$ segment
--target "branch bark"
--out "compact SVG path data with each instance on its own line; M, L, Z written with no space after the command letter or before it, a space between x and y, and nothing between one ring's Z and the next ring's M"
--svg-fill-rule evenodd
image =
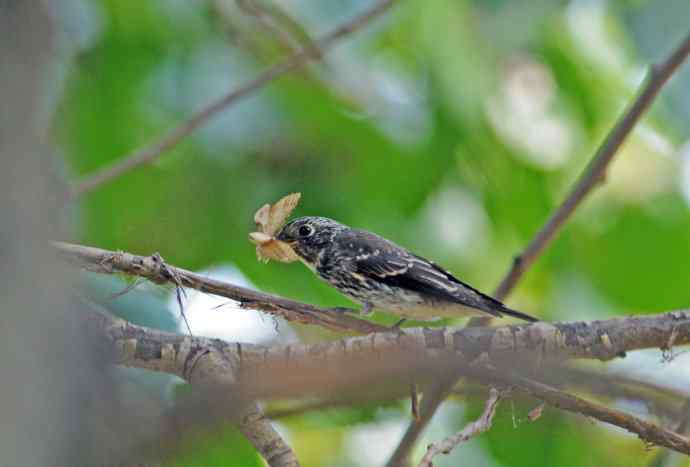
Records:
M147 279L159 284L168 283L177 286L184 286L237 301L242 307L260 310L293 322L316 325L336 331L346 331L358 333L368 333L386 331L386 327L350 316L344 313L321 308L269 294L263 293L221 281L205 277L187 270L167 265L158 254L147 257L124 252L118 252L72 244L56 242L55 245L62 256L68 260L94 272L105 273L121 272Z
M631 415L566 393L550 386L522 377L515 377L510 379L510 384L515 385L520 389L556 408L594 418L603 422L620 427L632 433L637 434L639 438L649 444L666 447L690 456L690 439L682 435L664 428L656 424Z
M260 453L270 467L299 467L299 462L294 452L273 427L257 404L253 404L250 409L242 418L239 424L239 429L250 442Z
M325 51L342 39L357 31L390 8L394 4L394 0L379 0L371 7L338 27L315 42L315 47L304 48L288 56L285 60L274 65L252 80L241 85L197 112L164 135L157 141L121 157L110 165L103 168L75 183L72 190L73 196L78 197L92 191L139 166L153 162L175 146L214 116L243 99L255 93L273 81L311 61L321 60Z
M548 365L565 359L582 358L607 360L633 350L654 347L665 349L672 338L677 345L690 343L690 311L675 311L652 316L620 318L603 321L548 324L540 323L492 328L467 328L432 331L414 328L393 332L351 337L330 343L289 345L268 347L173 334L133 325L123 320L99 313L86 313L86 320L112 343L119 364L176 374L195 384L209 382L235 390L241 400L275 397L306 397L314 393L355 390L365 382L383 381L396 374L403 380L431 368L448 372L450 362L452 370L487 384L513 386L558 408L591 417L624 428L650 443L690 455L690 440L649 421L572 396L545 384L523 376L516 371L516 356L533 363L533 367L549 372ZM221 390L222 395L233 391Z
M239 386L240 362L237 353L226 352L225 344L213 339L201 339L182 336L133 325L104 312L85 312L87 325L90 331L104 335L113 345L113 355L118 362L126 366L153 370L176 375L202 390L190 411L196 415L192 418L203 418L210 422L215 418L225 416L237 419L239 429L271 467L298 467L299 463L293 451L272 426L254 400L231 394L225 398L226 389Z

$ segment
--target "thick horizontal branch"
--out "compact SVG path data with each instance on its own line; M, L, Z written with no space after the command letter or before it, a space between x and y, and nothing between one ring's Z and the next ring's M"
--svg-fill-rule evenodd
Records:
M145 278L160 284L168 283L173 285L191 288L237 301L242 307L260 310L287 320L304 324L318 325L332 330L365 333L380 332L388 329L384 326L350 316L344 313L321 308L277 296L256 291L218 280L206 277L187 270L166 264L159 255L145 256L134 255L130 253L112 251L78 245L56 242L56 246L62 257L91 271L102 273L114 273L119 272Z
M206 360L211 350L232 363L214 364L212 377L218 377L217 372L226 373L236 380L239 369L261 371L262 367L277 364L292 369L340 359L344 361L371 360L371 356L376 356L380 362L400 361L400 367L446 359L466 365L478 360L500 361L506 359L512 362L532 360L539 367L569 359L590 359L607 360L622 356L627 352L647 348L665 349L674 345L686 345L690 343L690 311L674 311L656 315L618 318L602 321L556 323L552 324L536 323L489 328L456 328L440 329L408 328L398 331L351 337L327 343L311 344L293 344L267 347L249 344L228 343L220 340L174 334L134 325L123 320L95 313L87 315L117 348L121 364L172 373L188 380L194 379L192 375L184 373L191 368L198 368L189 362L194 359L189 352L203 350ZM405 358L414 354L415 360Z
M87 321L112 342L118 363L128 366L151 369L175 374L191 382L212 382L236 389L255 398L308 396L314 394L352 391L365 385L370 392L373 381L382 382L397 374L402 381L429 368L439 369L439 361L447 368L449 362L463 374L481 381L512 385L558 408L586 415L631 431L647 442L690 454L690 440L651 422L578 398L499 366L507 361L513 369L520 366L517 361L530 360L535 364L523 367L525 372L537 370L548 371L548 365L559 360L575 358L610 359L633 350L654 347L665 349L670 346L690 343L690 313L682 310L652 316L620 318L603 321L548 324L541 323L495 328L471 328L438 330L414 329L352 337L325 344L297 344L270 347L225 342L218 340L167 333L130 324L123 320L99 313L86 313Z

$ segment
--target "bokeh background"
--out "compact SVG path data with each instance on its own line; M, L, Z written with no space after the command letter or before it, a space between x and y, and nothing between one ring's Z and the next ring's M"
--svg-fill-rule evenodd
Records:
M218 116L151 165L136 170L82 197L67 214L81 243L147 255L157 251L172 264L325 307L351 305L298 264L259 263L247 238L256 208L293 191L304 195L294 215L321 215L376 232L433 259L479 288L489 292L566 192L642 82L648 64L663 58L690 28L688 0L474 0L406 0L328 53L323 64L313 64L276 82ZM76 181L154 139L204 105L252 77L310 37L317 37L372 4L370 0L263 0L286 35L267 30L235 0L153 0L145 2L69 0L59 12L61 57L48 88L53 103L52 130L67 181ZM658 312L688 306L690 295L690 65L680 71L619 153L602 187L582 207L508 300L510 305L549 320L602 319L617 315ZM622 431L550 410L534 424L524 421L530 405L503 403L491 431L439 460L437 465L512 466L650 465L656 453ZM384 462L409 420L408 400L312 412L279 420L281 430L306 466L373 466ZM276 322L273 318L237 309L229 302L189 292L186 309L194 332L247 342L333 339L334 333ZM94 296L133 321L166 329L182 329L171 290L143 285L115 300L107 299L126 279L85 276ZM198 434L171 465L261 466L261 461L242 437L230 428L226 432ZM659 352L638 353L608 368L690 393L690 358L661 363ZM455 397L443 406L418 448L463 426L481 408L481 399ZM145 384L174 400L178 385L167 378L123 372L136 393ZM647 405L610 399L606 402L645 415ZM377 313L373 319L390 324L395 318ZM690 465L674 457L674 465Z

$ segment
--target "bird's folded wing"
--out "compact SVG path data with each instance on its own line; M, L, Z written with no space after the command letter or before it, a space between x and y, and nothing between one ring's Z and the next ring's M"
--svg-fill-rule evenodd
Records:
M493 315L500 316L500 312L489 305L484 295L470 286L460 281L449 273L427 260L413 255L403 255L381 251L377 254L363 255L355 258L357 272L390 286L416 292L432 300L443 302L452 302L483 310Z

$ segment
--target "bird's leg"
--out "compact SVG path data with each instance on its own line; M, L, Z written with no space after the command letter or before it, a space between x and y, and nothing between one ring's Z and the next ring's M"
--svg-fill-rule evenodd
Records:
M364 305L360 312L363 315L370 315L373 311L373 305L370 303L364 303Z
M342 313L351 312L356 313L357 311L356 309L345 307L330 307L332 308L327 308L327 311L338 313Z
M411 383L410 386L411 410L412 417L416 421L420 421L419 406L419 396L416 383Z
M391 330L399 330L402 324L407 321L407 318L402 318L394 324L391 328Z

